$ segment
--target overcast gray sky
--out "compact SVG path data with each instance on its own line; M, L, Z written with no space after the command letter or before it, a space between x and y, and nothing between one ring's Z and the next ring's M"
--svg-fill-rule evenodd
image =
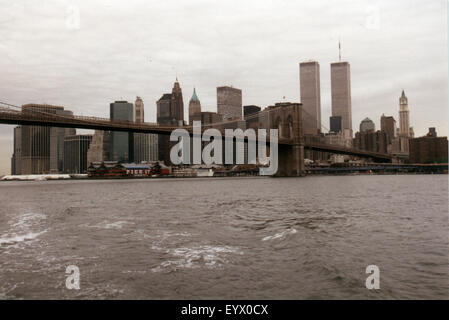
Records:
M410 120L417 136L424 135L428 127L435 126L439 135L448 135L448 71L447 0L389 0L383 1L337 0L308 1L290 0L226 0L152 1L134 0L120 1L0 0L0 101L21 105L27 103L46 103L64 106L78 114L108 117L110 102L121 98L133 102L138 94L144 100L146 121L156 121L156 102L164 92L170 92L175 78L179 77L186 107L195 85L204 110L216 112L216 86L229 85L243 89L243 104L255 104L263 107L283 100L299 102L299 62L311 59L319 61L321 69L322 120L324 126L329 127L330 106L330 63L338 60L338 38L342 40L342 56L351 66L353 128L357 129L361 120L370 117L379 129L379 119L382 113L398 118L399 98L402 88L409 98ZM9 173L12 150L13 126L0 125L0 175Z

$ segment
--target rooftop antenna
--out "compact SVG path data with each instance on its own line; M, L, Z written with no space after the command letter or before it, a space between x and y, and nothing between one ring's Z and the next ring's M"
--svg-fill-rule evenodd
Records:
M339 36L339 62L341 62L341 41Z

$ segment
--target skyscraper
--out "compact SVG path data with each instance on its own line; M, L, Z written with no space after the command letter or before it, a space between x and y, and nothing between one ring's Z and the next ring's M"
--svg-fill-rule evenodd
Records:
M373 131L374 133L375 129L375 125L374 122L370 119L369 118L365 118L360 124L360 132L364 132Z
M192 116L196 114L201 113L201 104L199 99L196 93L196 90L195 87L191 98L189 102L189 123L191 126L193 119L192 121Z
M109 155L111 160L122 162L132 162L134 155L134 134L131 132L124 132L112 131L110 139L110 150ZM110 116L111 120L134 121L134 109L133 104L126 101L116 101L110 104Z
M164 94L157 102L157 124L165 124L173 126L182 126L184 123L184 113L182 91L177 79L172 89L172 93L168 93Z
M64 139L64 162L63 172L66 173L81 174L86 173L89 165L87 162L87 154L92 138L92 134L85 134L81 135L76 135L66 136Z
M221 87L217 87L217 113L222 115L224 121L242 119L242 91L243 90L227 86L223 86Z
M13 143L14 147L13 155L11 161L11 174L14 175L20 175L21 173L21 126L18 126L14 128L14 139Z
M157 123L160 124L174 126L180 126L184 125L184 113L182 91L179 83L177 79L176 79L171 93L167 93L162 96L157 102ZM163 161L167 164L171 163L170 162L170 145L169 136L165 135L158 135L158 159Z
M101 162L110 159L109 155L110 147L110 131L105 131L96 130L92 138L87 154L87 163L88 167L92 162Z
M388 137L388 144L392 144L393 141L396 137L396 122L393 116L385 116L384 113L381 117L380 121L381 125L381 131L386 132Z
M399 149L400 153L409 153L409 139L412 138L412 134L413 130L410 126L409 116L408 99L405 95L404 89L402 91L401 97L399 99L400 108L399 111L399 131L398 135L399 145Z
M341 132L342 128L342 121L341 116L331 116L330 119L330 131L334 133L338 133Z
M150 139L151 134L139 133L134 133L134 157L133 161L137 163L146 162L150 161L150 143L155 141ZM144 123L144 105L143 100L138 96L134 104L135 122L140 123Z
M320 70L319 63L315 61L311 62L306 62L300 63L300 97L303 108L303 134L311 134L315 135L321 132L321 109L320 86Z
M177 77L172 90L171 101L171 114L173 118L177 123L178 127L184 125L184 107L182 94L182 90L179 83Z
M68 128L52 127L50 131L50 172L54 173L58 173L63 172L64 152L64 139L66 136L75 135L77 130L74 128ZM56 110L56 114L71 117L73 117L73 112L68 110Z
M63 164L63 139L65 135L74 133L76 129L70 129L50 127L40 126L31 126L25 125L21 127L21 167L20 174L36 174L47 173L51 171L56 172L61 172ZM55 106L44 104L27 104L22 106L22 113L40 114L44 113L57 114L63 116L72 116L71 112L66 110L61 106Z
M404 89L403 91L402 89L402 94L400 98L399 99L400 104L399 117L399 135L405 137L409 137L410 135L409 111L408 106L408 99L405 95Z
M340 116L342 120L342 131L344 136L348 137L352 137L352 125L351 94L350 71L350 64L347 62L337 62L331 64L331 85L332 107L332 116Z
M135 122L139 123L143 123L144 121L144 105L143 101L141 97L137 96L135 101L134 106Z

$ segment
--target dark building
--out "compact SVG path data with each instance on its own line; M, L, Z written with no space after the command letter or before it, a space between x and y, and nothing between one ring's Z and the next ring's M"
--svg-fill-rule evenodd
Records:
M88 134L84 135L78 135L66 136L64 139L64 166L63 173L82 174L87 173L87 169L89 165L87 162L87 153L92 139L92 135Z
M388 137L388 144L391 144L396 137L396 130L397 132L396 126L396 122L394 118L395 117L382 115L380 120L381 124L381 131L386 132Z
M243 109L245 120L246 118L246 117L251 115L256 114L261 111L261 108L259 106L253 105L246 105L248 106L244 106Z
M18 126L14 128L14 152L12 156L11 163L11 174L14 175L20 175L21 173L21 126Z
M429 128L429 133L425 137L414 138L409 140L409 163L448 163L448 141L447 137L437 137L436 133L435 128Z
M357 132L353 141L353 146L358 149L375 152L387 153L387 149L388 143L387 136L386 132L380 131L367 131L363 132Z
M430 129L429 127L429 131L427 135L429 137L435 137L436 139L437 135L435 127L431 127Z
M331 116L330 119L330 131L336 133L341 132L342 128L342 120L341 116Z
M157 101L157 123L159 124L173 126L184 126L184 113L182 92L181 88L177 79L176 80L171 93L165 94ZM173 144L171 143L168 135L158 135L158 158L166 164L170 164L170 149Z
M123 162L132 162L134 157L134 134L131 132L124 132L112 131L110 135L110 149L109 154L110 160L114 161ZM110 104L110 119L113 120L129 121L132 122L134 121L134 108L133 104L126 101L116 101Z
M222 116L219 114L215 112L201 112L193 115L192 116L192 121L201 121L201 125L203 126L204 125L216 123L221 123L223 120Z
M259 124L259 119L258 114L261 110L261 108L257 106L253 105L248 105L243 107L244 113L244 118L246 122L246 127L249 128L258 128Z

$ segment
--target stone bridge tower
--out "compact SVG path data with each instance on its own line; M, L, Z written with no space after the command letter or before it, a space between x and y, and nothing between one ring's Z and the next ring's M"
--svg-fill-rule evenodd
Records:
M302 122L302 103L277 103L273 106L268 107L261 112L259 118L259 127L269 129L278 129L279 137L279 142L284 142L289 144L278 144L278 170L275 176L301 176L304 171L304 144Z

